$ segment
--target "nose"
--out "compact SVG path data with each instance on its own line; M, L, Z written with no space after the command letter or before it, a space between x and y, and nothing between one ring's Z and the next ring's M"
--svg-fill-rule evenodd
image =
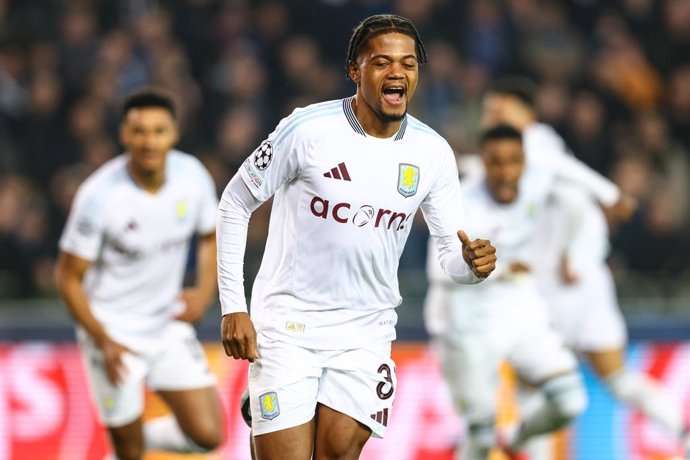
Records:
M393 79L400 79L404 78L403 68L401 63L395 62L394 62L389 66L389 71L387 77Z

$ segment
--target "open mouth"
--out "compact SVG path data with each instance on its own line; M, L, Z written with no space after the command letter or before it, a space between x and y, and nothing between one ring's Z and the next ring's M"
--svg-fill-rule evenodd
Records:
M385 100L390 104L395 105L402 104L405 92L404 88L401 86L391 86L383 89L383 93Z

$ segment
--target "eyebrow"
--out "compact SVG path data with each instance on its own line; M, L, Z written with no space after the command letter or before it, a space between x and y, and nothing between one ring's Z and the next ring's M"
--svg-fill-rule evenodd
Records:
M389 60L394 60L392 59L394 58L389 55L381 54L376 54L378 55L371 56L370 60L371 59L383 58ZM409 54L401 57L401 60L404 60L412 58L416 60L418 60L417 56L413 54Z

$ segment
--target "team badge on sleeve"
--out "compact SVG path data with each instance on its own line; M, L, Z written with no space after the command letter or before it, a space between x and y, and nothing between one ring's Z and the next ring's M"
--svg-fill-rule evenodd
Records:
M398 192L406 198L415 195L417 192L419 181L419 168L414 165L403 163L399 163L398 188Z
M266 170L272 161L273 153L272 145L270 141L266 140L255 150L253 159L255 167L260 171Z
M279 405L277 396L276 392L271 391L263 394L259 397L260 407L262 416L264 419L271 420L277 417L280 413Z

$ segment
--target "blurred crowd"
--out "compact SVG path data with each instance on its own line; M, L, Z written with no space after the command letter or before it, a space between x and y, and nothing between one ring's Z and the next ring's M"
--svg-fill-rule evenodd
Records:
M220 192L244 159L287 113L297 106L354 94L354 85L345 78L344 62L351 28L366 15L393 11L414 20L431 57L423 69L411 112L444 135L459 155L476 152L482 96L494 78L509 73L527 75L539 82L538 105L542 119L558 129L576 156L614 180L621 188L639 199L641 207L631 222L614 229L612 262L620 272L633 272L650 279L670 279L690 270L690 0L102 0L0 0L0 297L54 296L53 267L59 238L75 189L89 173L120 152L117 135L122 97L142 85L153 84L168 88L177 98L182 136L180 148L198 156L210 170ZM251 220L247 272L254 273L262 251L269 213L263 207ZM424 230L420 225L412 235L402 266L423 268Z

